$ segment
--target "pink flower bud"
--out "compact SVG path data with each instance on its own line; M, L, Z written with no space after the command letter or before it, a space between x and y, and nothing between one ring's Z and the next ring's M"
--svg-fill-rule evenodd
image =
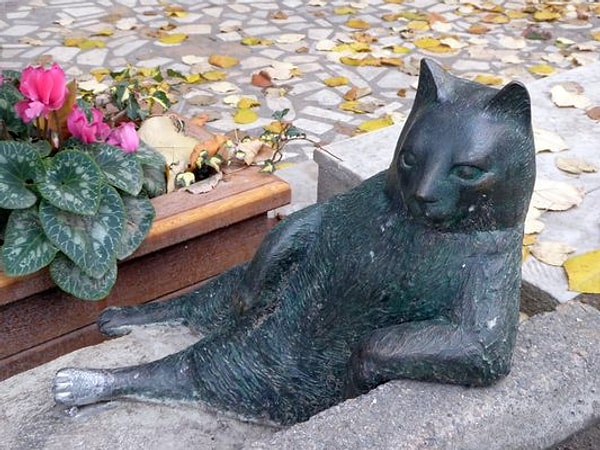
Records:
M59 65L55 63L48 69L41 67L35 67L29 66L23 70L19 87L20 91L26 98L15 105L15 110L24 122L30 122L41 115L47 116L50 111L58 110L64 105L68 91L66 84L65 74L63 70Z
M75 106L67 118L67 127L71 135L79 139L85 143L100 142L104 142L110 133L110 128L107 124L103 122L103 114L97 109L92 107L92 122L88 122L87 116L83 110L77 106Z
M124 152L129 153L134 152L138 149L140 142L139 137L132 122L124 122L118 127L112 130L107 140L107 143L122 148Z

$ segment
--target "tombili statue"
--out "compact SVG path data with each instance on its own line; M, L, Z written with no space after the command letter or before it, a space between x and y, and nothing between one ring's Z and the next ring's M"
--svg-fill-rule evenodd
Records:
M414 106L401 133L390 167L352 190L288 216L269 233L253 259L204 284L194 292L165 303L106 309L97 321L102 332L112 336L124 335L135 325L180 321L205 334L203 339L180 352L144 365L113 369L61 369L55 377L55 401L66 406L84 405L125 396L192 400L251 419L290 425L387 381L400 378L478 386L488 385L509 373L517 329L523 223L534 184L535 164L529 96L524 86L514 81L500 90L450 76L432 61L423 60Z

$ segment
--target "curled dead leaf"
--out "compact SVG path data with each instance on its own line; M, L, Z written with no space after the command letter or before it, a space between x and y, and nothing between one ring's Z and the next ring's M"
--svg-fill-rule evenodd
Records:
M535 148L536 153L548 151L553 152L558 152L569 149L564 140L557 134L547 130L536 128L534 128L533 133L534 134Z
M535 184L531 203L536 209L555 211L563 211L579 205L583 201L584 191L581 189L568 183L542 179L538 179Z
M574 107L580 109L587 109L592 103L590 99L582 94L567 89L567 87L561 84L557 84L551 88L551 99L556 106L563 107Z
M567 244L559 242L549 241L539 241L530 247L531 253L534 257L540 261L553 266L562 266L568 258L569 254L573 253L575 249Z
M558 156L555 160L556 167L565 172L572 174L593 173L598 171L598 167L591 163L583 159L574 157L564 157Z

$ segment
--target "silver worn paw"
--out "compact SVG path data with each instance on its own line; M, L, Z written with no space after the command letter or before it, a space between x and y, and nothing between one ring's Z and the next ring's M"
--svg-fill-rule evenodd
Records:
M59 370L54 379L52 389L56 403L69 407L86 405L109 399L112 392L113 377L107 371L84 369L67 368Z

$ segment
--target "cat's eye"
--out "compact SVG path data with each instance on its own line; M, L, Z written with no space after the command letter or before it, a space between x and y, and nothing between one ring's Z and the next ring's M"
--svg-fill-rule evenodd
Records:
M401 162L404 167L409 168L415 165L416 163L416 159L414 155L411 153L406 151L401 154Z
M469 165L458 165L453 167L452 174L466 181L477 181L487 172L477 167Z

